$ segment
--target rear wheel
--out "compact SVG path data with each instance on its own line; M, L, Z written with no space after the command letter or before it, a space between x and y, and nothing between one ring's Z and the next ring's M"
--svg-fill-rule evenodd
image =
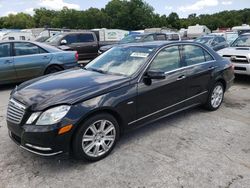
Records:
M208 97L208 99L205 105L205 107L209 110L213 111L218 109L222 103L222 102L224 98L224 87L222 83L221 82L217 82L213 87Z
M50 66L46 69L45 74L50 74L64 70L63 69L63 68L57 65L53 65L51 66Z
M104 158L105 157L111 152L115 145L119 137L119 126L116 120L112 115L104 113L96 115L95 115L86 120L76 133L76 134L73 141L73 152L76 158L81 159L83 159L89 161L97 161Z

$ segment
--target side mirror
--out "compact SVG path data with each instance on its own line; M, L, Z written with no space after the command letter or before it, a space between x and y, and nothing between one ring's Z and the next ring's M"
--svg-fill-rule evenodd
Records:
M63 39L62 41L61 39L61 45L66 45L67 44L67 40Z
M165 72L160 71L156 70L151 70L147 71L147 74L146 74L148 78L155 79L165 79L166 77Z

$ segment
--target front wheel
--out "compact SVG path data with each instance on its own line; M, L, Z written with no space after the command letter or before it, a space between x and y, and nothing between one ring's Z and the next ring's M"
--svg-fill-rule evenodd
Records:
M112 115L104 113L103 113L91 117L84 122L83 124L77 131L73 141L73 152L76 158L81 159L83 159L89 161L97 161L104 158L105 157L111 152L115 145L119 137L119 126L116 120Z
M208 97L208 99L205 105L205 107L209 110L214 111L218 109L222 103L224 96L224 87L222 83L218 82L213 86L213 87Z

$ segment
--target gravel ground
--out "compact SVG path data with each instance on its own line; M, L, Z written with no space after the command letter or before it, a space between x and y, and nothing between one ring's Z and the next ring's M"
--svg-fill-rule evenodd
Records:
M205 187L209 188L213 187L226 188L233 187L238 188L242 187L246 188L250 188L250 77L240 76L236 78L235 85L226 93L224 103L218 111L214 112L210 112L197 108L169 117L126 134L123 136L110 156L101 161L94 163L86 163L72 159L52 158L43 158L24 151L14 144L8 136L5 119L6 115L6 108L10 91L14 86L5 86L0 89L0 183L0 187L37 187L92 187L135 187L139 188L148 187L194 187L200 188Z

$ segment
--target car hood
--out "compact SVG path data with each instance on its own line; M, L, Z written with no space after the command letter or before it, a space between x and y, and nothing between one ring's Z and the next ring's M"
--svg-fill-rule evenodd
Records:
M95 97L108 92L115 89L122 87L129 84L129 79L122 76L103 74L96 72L89 71L81 69L77 69L54 74L37 79L26 82L22 84L12 93L12 97L25 105L32 110L36 111L43 110L51 106L61 104L72 104Z
M229 47L218 51L218 54L222 55L220 56L227 55L238 55L250 57L250 47Z
M119 45L117 44L114 44L110 45L106 45L101 47L100 50L102 51L106 51L110 49L115 46Z

